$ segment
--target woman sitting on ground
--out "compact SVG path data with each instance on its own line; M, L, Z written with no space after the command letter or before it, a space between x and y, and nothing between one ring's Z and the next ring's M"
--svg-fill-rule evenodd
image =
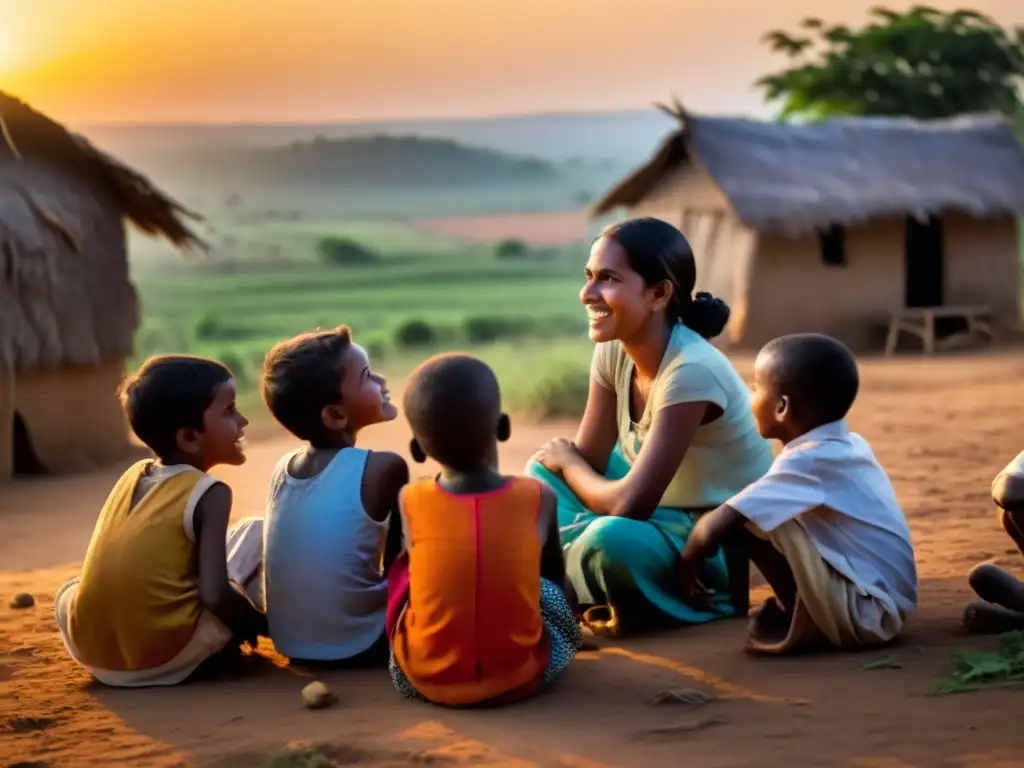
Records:
M768 471L774 457L769 444L759 434L750 410L750 392L730 361L708 341L723 331L729 316L728 305L704 292L692 297L696 279L695 257L687 240L674 226L655 218L639 218L608 227L593 244L580 297L590 317L590 338L596 342L587 407L574 441L558 438L547 443L532 459L526 471L555 489L569 584L586 623L595 633L614 634L661 626L703 622L747 612L746 561L738 558L732 597L726 547L703 564L699 579L713 593L707 604L693 605L685 597L676 577L680 554L699 514L717 507Z

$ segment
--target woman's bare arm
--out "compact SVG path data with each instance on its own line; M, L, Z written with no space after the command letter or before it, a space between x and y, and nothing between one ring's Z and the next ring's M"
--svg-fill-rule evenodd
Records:
M617 400L615 392L604 387L591 378L587 405L574 440L575 448L594 472L603 476L610 456L617 440Z
M662 408L656 413L650 430L641 451L627 476L620 480L607 480L590 466L589 460L570 461L562 470L563 478L588 509L599 514L646 520L652 514L683 460L697 430L703 422L708 408L709 402L686 402Z

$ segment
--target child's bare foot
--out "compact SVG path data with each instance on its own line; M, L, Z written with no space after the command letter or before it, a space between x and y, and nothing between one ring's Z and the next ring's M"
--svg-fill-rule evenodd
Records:
M786 611L774 596L766 600L761 607L752 616L749 623L749 633L751 640L765 644L774 644L782 641L787 637L792 620L792 614Z
M983 601L1010 609L1015 612L1024 612L1024 584L1018 579L1007 571L991 563L983 563L974 567L968 577L970 586Z
M976 634L1000 634L1016 630L1024 629L1024 612L1015 611L983 600L971 602L965 609L963 619L963 625L968 632Z

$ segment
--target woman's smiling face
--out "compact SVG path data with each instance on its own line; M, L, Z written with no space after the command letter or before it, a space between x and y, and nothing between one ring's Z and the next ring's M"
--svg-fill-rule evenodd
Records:
M617 339L628 339L640 330L650 319L655 301L651 287L647 286L641 276L631 268L625 250L612 239L601 237L593 244L585 271L586 282L580 293L580 299L587 310L589 322L589 336L593 342L605 342Z

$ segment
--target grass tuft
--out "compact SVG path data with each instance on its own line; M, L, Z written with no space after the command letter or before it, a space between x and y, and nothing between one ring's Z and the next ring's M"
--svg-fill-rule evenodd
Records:
M967 650L955 652L948 675L938 679L933 684L933 692L937 694L951 694L1024 683L1024 632L1017 631L1001 635L997 649L990 651Z

